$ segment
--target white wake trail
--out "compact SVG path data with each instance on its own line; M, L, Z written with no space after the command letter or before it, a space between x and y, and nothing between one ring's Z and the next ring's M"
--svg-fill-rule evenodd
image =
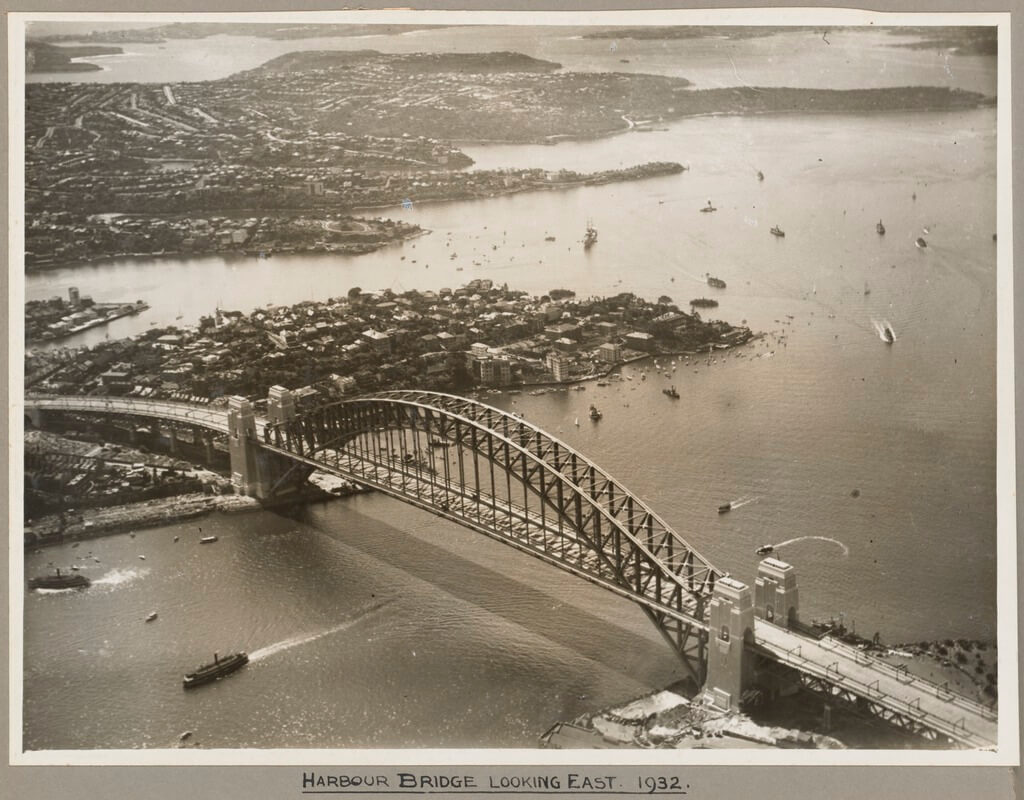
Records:
M821 536L813 536L803 536L794 538L774 545L776 550L784 546L807 540L819 540L833 543L842 548L844 557L849 555L849 548L842 542L833 538Z
M322 638L350 628L362 621L372 614L391 604L392 600L377 602L356 611L353 617L333 627L317 632L297 636L260 648L249 655L249 662L256 662L289 649L310 643Z

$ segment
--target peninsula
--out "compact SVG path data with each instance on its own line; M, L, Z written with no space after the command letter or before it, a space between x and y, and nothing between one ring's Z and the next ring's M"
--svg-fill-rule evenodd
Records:
M639 74L567 72L556 63L512 52L392 55L369 51L314 51L285 54L257 68L216 81L173 84L31 84L26 87L26 265L30 268L69 264L118 255L291 249L359 253L420 232L402 223L352 218L361 208L408 208L408 203L471 199L668 176L684 171L681 164L658 162L593 173L535 169L467 170L473 161L459 149L459 142L548 143L650 129L649 123L710 114L863 113L963 109L993 102L979 94L938 87L909 87L842 91L744 87L695 90L686 78ZM208 237L210 218L227 220Z

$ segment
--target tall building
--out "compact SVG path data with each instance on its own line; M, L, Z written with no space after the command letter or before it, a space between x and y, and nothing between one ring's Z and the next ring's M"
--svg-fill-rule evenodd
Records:
M78 306L80 302L79 289L76 287L69 287L68 294L69 292L69 301L71 306Z

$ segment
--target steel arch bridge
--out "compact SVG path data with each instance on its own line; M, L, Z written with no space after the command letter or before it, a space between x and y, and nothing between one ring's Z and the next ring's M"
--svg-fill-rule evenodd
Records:
M640 499L584 455L516 415L461 397L433 392L390 391L325 406L306 414L263 426L262 447L367 485L460 523L638 603L681 658L699 686L705 679L707 637L707 608L717 579L723 575Z

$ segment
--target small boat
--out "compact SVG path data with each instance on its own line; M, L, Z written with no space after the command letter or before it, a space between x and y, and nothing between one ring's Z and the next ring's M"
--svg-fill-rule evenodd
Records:
M923 249L927 247L927 241L922 237L918 237L915 243L917 247Z
M718 514L722 514L726 513L730 511L732 507L731 503L727 503L718 506Z
M591 221L588 220L585 235L583 241L584 248L588 249L597 243L598 233Z
M577 416L574 421L574 425L577 427L579 427L579 420L578 416Z
M719 304L717 300L702 297L700 298L693 299L689 302L691 306L701 308L713 308L718 306Z
M158 617L158 613L154 611L155 612L151 612L146 618L145 621L148 622L154 621Z
M756 549L755 553L758 555L767 555L775 551L774 545L764 545Z
M893 344L895 339L893 330L892 330L891 326L885 326L883 333L884 339L886 343L890 345Z
M218 541L218 537L214 535L202 537L201 536L200 543L204 544L213 543Z
M144 555L140 555L137 557L141 560L146 560L146 556Z
M663 390L663 394L673 399L678 399L680 396L674 385L669 388Z
M451 446L451 443L445 440L435 438L430 440L430 446L433 448L446 448Z
M864 294L865 296L870 294L871 292L867 282L865 282L864 289Z
M42 576L30 579L29 584L29 588L34 589L50 589L83 588L90 586L91 582L88 578L80 574L61 573L60 568L56 568L55 575L50 575Z
M763 181L764 179L764 175L762 171L758 170L757 172L757 176L759 181Z
M195 672L184 675L183 684L184 688L190 688L217 680L239 669L247 663L249 659L247 653L242 652L221 658L215 653L213 662L200 666Z
M555 236L550 236L550 235L545 237L545 241L549 242L553 242L557 240Z
M591 404L589 414L591 420L596 421L600 420L603 416L603 413L593 405Z
M780 238L785 237L785 233L780 227L776 225L770 229L770 233L775 236Z
M707 205L699 210L703 213L708 213L717 211L717 208L713 206L710 200L708 200Z
M716 277L710 276L707 279L707 284L714 288L719 288L723 289L727 286L726 282Z
M179 541L180 536L174 536L173 541L175 542Z
M880 235L884 235L886 231L881 219L876 225L876 232Z

